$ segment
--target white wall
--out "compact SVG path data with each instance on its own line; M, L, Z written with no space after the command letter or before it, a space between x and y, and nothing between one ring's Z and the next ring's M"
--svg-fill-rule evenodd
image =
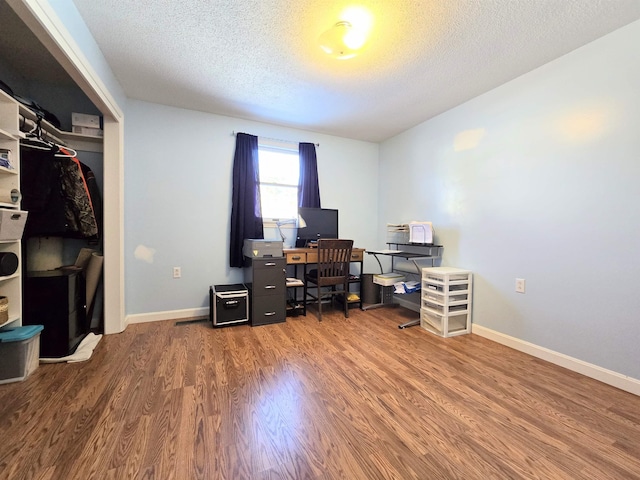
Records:
M227 117L137 101L129 100L126 107L125 140L125 294L127 315L135 321L175 317L181 311L200 313L196 309L207 306L209 285L235 283L243 279L242 270L229 267L229 240L232 170L235 142L234 131L288 140L321 143L317 150L322 207L339 209L341 236L354 239L357 246L370 249L376 243L377 225L378 145ZM172 266L181 266L182 278L178 280L172 278Z
M463 267L475 271L474 324L640 380L640 296L637 291L640 268L640 88L640 59L637 47L640 43L640 22L636 22L381 144L379 237L383 239L385 222L433 220L437 240L444 245L443 265ZM515 277L526 279L526 294L514 293ZM400 199L404 208L397 209Z

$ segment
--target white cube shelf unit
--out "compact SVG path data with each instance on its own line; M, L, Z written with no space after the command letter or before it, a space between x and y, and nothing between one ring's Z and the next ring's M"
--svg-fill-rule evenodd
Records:
M423 329L440 336L447 337L470 333L471 329L472 283L472 273L467 270L449 267L427 267L422 269L420 324Z
M19 263L16 272L8 275L0 275L0 296L6 297L8 304L8 317L4 314L0 319L0 328L6 326L21 326L22 310L22 284L20 263L22 259L21 246L21 236L15 236L4 227L12 227L1 223L8 224L15 213L26 217L25 212L19 212L20 202L12 202L11 197L11 190L20 190L20 155L19 140L24 135L19 132L19 106L15 99L7 95L4 91L0 91L0 153L10 161L10 168L0 165L0 220L0 253L10 253L16 255Z

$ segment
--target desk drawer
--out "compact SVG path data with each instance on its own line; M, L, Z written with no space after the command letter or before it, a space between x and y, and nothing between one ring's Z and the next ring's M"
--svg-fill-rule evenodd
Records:
M363 261L364 255L364 250L359 250L357 251L352 251L350 262L358 262ZM317 263L318 259L318 255L317 251L316 251L306 253L306 263L310 264Z
M309 264L318 263L318 251L311 249L305 249L306 251L299 252L285 251L285 255L287 258L287 265L304 264ZM364 259L364 250L362 247L357 249L352 249L350 262L362 262Z
M287 253L286 256L286 263L289 264L302 264L306 263L307 259L307 254L305 253Z
M308 252L306 256L306 262L309 264L317 264L318 260L318 255L317 251L311 251L313 252Z

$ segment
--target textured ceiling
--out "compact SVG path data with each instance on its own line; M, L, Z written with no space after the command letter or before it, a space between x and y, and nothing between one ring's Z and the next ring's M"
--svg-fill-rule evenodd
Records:
M348 2L321 0L154 0L73 0L128 96L132 98L375 142L384 140L640 18L640 0L362 0L356 4L367 7L375 17L370 41L358 57L341 61L326 56L318 46L318 36L338 20Z

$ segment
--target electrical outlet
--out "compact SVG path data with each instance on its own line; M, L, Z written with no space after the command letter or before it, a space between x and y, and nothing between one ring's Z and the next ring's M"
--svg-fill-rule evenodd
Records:
M174 279L181 278L181 267L173 267L173 277Z
M525 293L525 279L520 278L516 278L515 283L515 291L519 293Z

